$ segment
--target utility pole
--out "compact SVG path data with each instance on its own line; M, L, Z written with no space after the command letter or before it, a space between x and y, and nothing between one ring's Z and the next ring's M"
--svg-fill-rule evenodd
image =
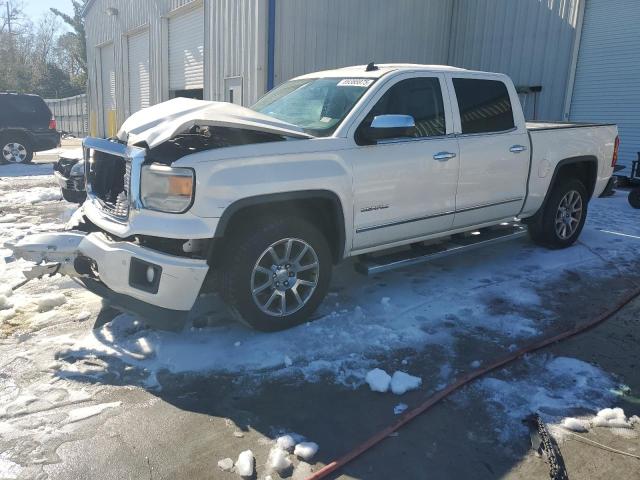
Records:
M7 20L8 32L10 36L12 32L11 29L11 19L10 8L10 4L9 0L6 1Z

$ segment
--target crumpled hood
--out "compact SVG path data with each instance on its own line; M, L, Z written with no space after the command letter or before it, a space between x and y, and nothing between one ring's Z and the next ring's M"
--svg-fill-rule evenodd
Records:
M177 134L187 130L195 125L239 128L278 134L299 138L313 138L297 126L231 103L206 101L184 98L176 98L144 109L131 115L124 123L117 134L118 139L125 141L130 145L146 142L150 149L170 139Z

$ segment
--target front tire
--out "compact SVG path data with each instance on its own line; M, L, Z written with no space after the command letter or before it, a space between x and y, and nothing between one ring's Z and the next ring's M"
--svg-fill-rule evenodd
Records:
M323 233L309 221L297 217L259 219L233 233L224 248L218 278L218 286L221 296L240 321L258 330L268 332L286 329L307 321L325 297L331 278L332 258L329 246Z
M543 209L529 225L529 233L532 240L538 244L553 249L559 249L568 247L575 243L581 232L586 219L588 202L588 197L586 189L583 183L576 179L568 179L557 184L553 189Z

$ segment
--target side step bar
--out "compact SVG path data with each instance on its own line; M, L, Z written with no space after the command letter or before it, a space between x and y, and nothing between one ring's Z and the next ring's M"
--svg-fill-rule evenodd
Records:
M440 243L422 246L414 246L409 250L380 255L370 254L360 256L355 266L356 271L366 275L371 275L434 260L459 253L521 237L527 234L527 228L519 222L512 222L455 235Z

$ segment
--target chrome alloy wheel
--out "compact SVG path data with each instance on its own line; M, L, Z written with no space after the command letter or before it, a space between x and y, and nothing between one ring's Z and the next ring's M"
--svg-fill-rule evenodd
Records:
M293 314L305 306L313 294L318 284L319 279L320 267L317 254L311 246L303 240L295 238L285 238L270 245L260 256L253 269L251 277L251 289L253 300L260 310L269 316L281 317Z
M562 199L559 204L555 219L555 227L556 233L560 239L566 240L574 234L578 227L582 218L582 212L583 208L581 195L576 190L570 190Z
M2 153L3 157L7 162L14 163L22 163L26 160L27 156L27 150L25 146L19 143L15 142L11 142L4 145L2 149Z

